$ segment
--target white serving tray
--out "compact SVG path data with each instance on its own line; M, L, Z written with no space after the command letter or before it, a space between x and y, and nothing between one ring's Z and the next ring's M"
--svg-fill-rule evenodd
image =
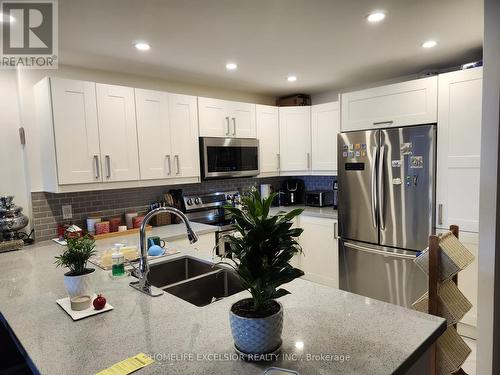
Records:
M91 316L108 311L112 310L113 306L107 303L103 309L99 310L95 310L92 304L88 309L77 311L71 310L70 299L71 298L67 297L60 299L56 300L56 302L74 321L82 319ZM92 297L92 302L97 296L95 293Z

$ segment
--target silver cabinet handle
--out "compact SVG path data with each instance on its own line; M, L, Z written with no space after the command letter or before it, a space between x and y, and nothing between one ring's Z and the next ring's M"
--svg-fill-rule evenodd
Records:
M280 155L278 152L277 157L277 170L280 170Z
M111 172L110 159L110 155L106 155L105 157L106 165L106 169L107 169L106 173L106 177L109 178L111 177Z
M373 147L373 156L371 166L371 208L372 220L372 224L374 228L377 228L377 207L376 184L376 173L377 151L377 147Z
M225 117L227 124L227 128L226 135L230 135L230 119L228 115L227 117Z
M385 204L384 200L385 194L385 186L383 178L384 176L384 165L385 145L380 148L379 164L378 169L378 177L379 181L378 182L379 186L378 193L378 200L379 210L380 226L382 230L386 230L384 212L385 208Z
M99 156L98 155L94 155L93 157L95 169L95 178L98 179L99 179L100 175L99 158Z
M399 258L408 259L412 259L412 260L416 258L416 252L415 255L404 254L393 252L374 249L361 246L351 243L344 243L344 246L350 248L361 251L375 254Z
M175 158L176 168L176 173L177 175L180 174L180 166L179 155L175 155L174 158Z
M233 122L233 135L236 135L236 118L234 117L232 118Z
M311 168L310 161L310 153L307 153L307 169L310 169Z
M167 164L168 166L168 170L167 174L170 175L171 175L171 162L170 155L166 155Z
M438 207L438 224L441 225L443 224L443 204L439 204Z
M386 124L389 125L394 123L394 121L390 120L389 121L373 122L373 125L382 125Z
M338 239L338 223L336 222L334 222L334 239Z

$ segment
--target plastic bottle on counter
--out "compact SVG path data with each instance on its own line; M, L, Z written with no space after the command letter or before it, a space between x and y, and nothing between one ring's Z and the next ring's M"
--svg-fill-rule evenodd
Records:
M124 264L125 258L122 252L121 251L122 246L123 248L123 244L115 244L114 253L113 251L112 258L112 276L115 277L121 277L125 276L125 266Z

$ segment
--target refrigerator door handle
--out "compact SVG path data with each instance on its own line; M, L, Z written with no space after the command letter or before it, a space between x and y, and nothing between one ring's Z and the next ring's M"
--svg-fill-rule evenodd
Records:
M386 226L385 225L385 216L384 218L385 204L384 200L385 192L385 187L383 178L384 168L384 164L385 146L381 146L380 151L379 157L378 174L378 204L380 223L381 230L385 230Z
M366 247L351 243L345 242L343 246L348 247L357 250L370 253L398 258L409 259L413 260L417 257L414 255L404 254L374 249Z
M377 151L377 147L373 147L373 156L371 168L371 205L372 223L374 228L377 228L377 206L376 183L376 167Z

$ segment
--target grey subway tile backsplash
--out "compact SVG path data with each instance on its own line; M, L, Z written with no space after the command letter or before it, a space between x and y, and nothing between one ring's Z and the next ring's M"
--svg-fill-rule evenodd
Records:
M174 185L94 191L87 192L61 193L36 192L32 193L33 221L37 241L50 239L57 237L57 224L75 224L86 230L85 221L87 217L97 215L103 217L109 217L121 215L129 211L146 212L151 202L161 199L162 195L172 189L182 189L184 194L192 194L234 190L245 191L251 186L257 186L263 183L270 183L275 189L279 189L286 177L270 177L268 178L246 178L206 181L194 184ZM304 176L306 190L331 189L335 177L329 176ZM72 205L73 218L69 220L62 220L62 205Z

